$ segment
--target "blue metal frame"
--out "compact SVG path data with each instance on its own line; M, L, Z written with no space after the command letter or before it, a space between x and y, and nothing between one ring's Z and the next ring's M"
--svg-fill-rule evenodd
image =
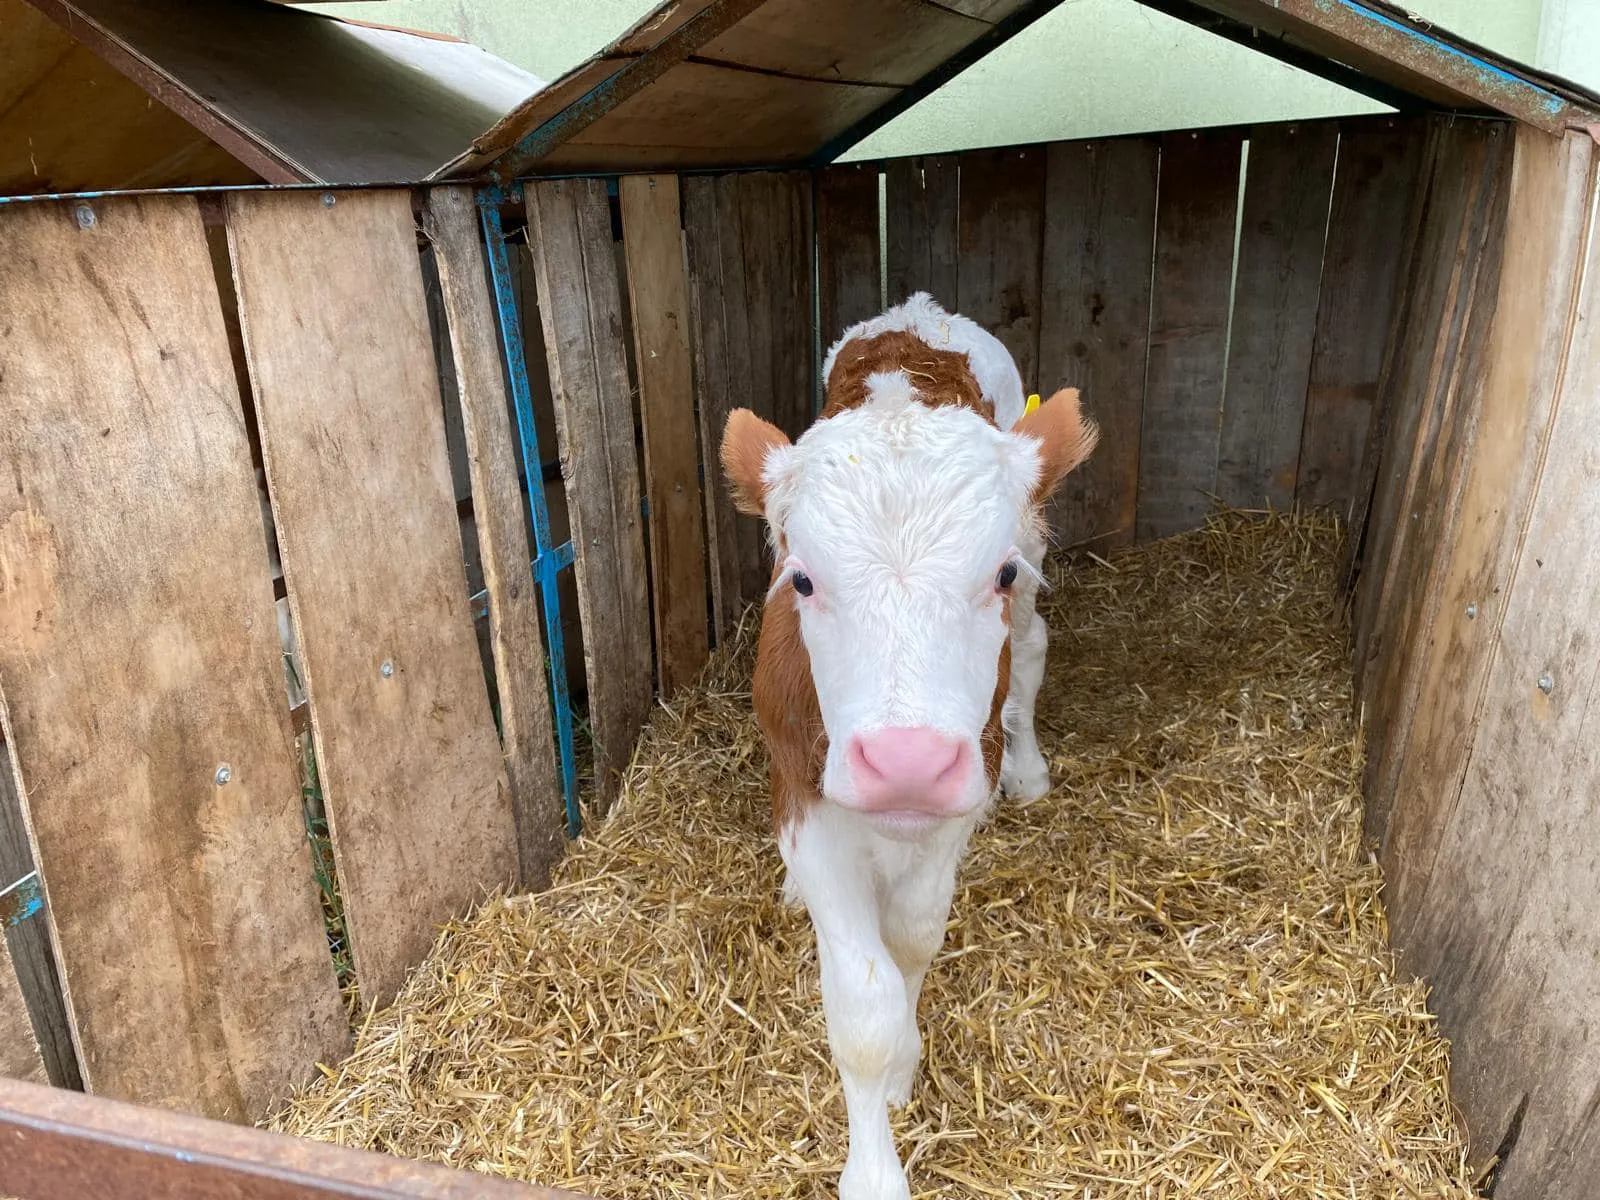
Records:
M536 555L530 569L540 589L568 834L575 839L581 831L572 709L567 676L563 629L557 582L558 572L574 562L574 548L570 541L552 548L548 505L545 491L519 312L512 287L508 250L499 206L520 191L489 187L477 192L504 360L511 389L525 469L526 488L534 530Z

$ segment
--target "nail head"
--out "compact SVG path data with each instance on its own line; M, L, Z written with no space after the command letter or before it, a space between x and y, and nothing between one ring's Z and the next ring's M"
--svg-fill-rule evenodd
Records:
M80 203L74 210L75 220L80 228L86 230L95 226L97 222L97 217L91 206L86 203Z
M1549 674L1544 674L1538 681L1538 688L1543 694L1548 695L1553 692L1554 684L1553 677Z
M392 661L386 660L380 665L380 673L385 678L389 678L393 676L394 672L394 667Z
M215 783L219 786L225 785L231 781L231 767L227 764L222 764L216 769L215 776Z

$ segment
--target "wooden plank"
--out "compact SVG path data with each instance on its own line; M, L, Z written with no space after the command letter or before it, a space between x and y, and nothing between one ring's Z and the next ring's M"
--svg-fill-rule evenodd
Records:
M731 407L748 407L797 438L810 423L816 410L810 256L812 221L809 172L759 173L684 181L685 229L689 256L703 462L716 465L724 423ZM707 471L708 525L715 630L719 638L737 622L746 604L764 595L772 565L761 521L735 513L719 468Z
M1452 417L1462 395L1461 381L1478 382L1466 359L1477 352L1483 326L1493 306L1493 281L1478 307L1486 241L1498 270L1499 239L1490 237L1490 228L1504 217L1504 184L1510 160L1506 126L1474 121L1447 126L1438 139L1432 191L1418 254L1419 280L1390 381L1392 414L1370 515L1374 551L1358 589L1355 682L1364 703L1368 737L1368 771L1376 771L1398 696L1398 686L1371 686L1371 679L1396 668L1395 647L1404 645L1423 593L1416 575L1433 543L1420 528L1451 511L1455 498L1441 489L1460 481L1452 440L1461 427ZM1382 822L1380 801L1368 809L1369 821Z
M36 1036L50 1083L56 1086L78 1088L83 1087L69 1017L50 936L48 914L42 911L4 931L4 940L31 1021L30 1037ZM35 871L35 864L16 784L15 764L8 746L0 746L0 887L7 887Z
M677 176L629 176L621 181L620 192L643 433L657 664L662 694L667 696L696 677L708 654L705 524L701 504L700 459L689 336L690 312Z
M315 193L230 195L228 221L234 275L293 621L297 635L356 974L364 1004L385 1004L428 950L440 923L463 914L484 889L513 882L518 868L515 824L473 631L409 195L403 192L342 193L331 206Z
M695 56L696 60L735 64L750 70L829 81L846 80L896 87L911 87L989 30L986 22L919 0L768 0L730 29L704 46Z
M1594 164L1593 142L1576 134L1563 140L1518 129L1505 240L1514 250L1503 266L1484 358L1482 396L1464 458L1460 517L1447 538L1428 551L1437 573L1438 602L1415 636L1395 653L1410 656L1415 695L1406 731L1379 748L1371 830L1381 837L1389 909L1396 934L1408 935L1418 918L1417 904L1433 870L1433 857L1458 793L1469 750L1485 703L1484 685L1523 542L1541 465L1549 452L1550 425L1563 366L1588 226Z
M1525 512L1526 526L1508 575L1501 576L1503 614L1484 635L1492 660L1481 695L1482 713L1454 808L1439 812L1429 836L1438 854L1404 938L1403 960L1431 980L1430 1002L1451 1042L1453 1098L1463 1112L1479 1159L1498 1146L1508 1151L1496 1173L1495 1194L1505 1200L1577 1200L1591 1196L1600 1161L1600 1134L1593 1117L1600 1106L1600 1051L1592 1024L1600 980L1593 940L1600 904L1594 884L1600 864L1593 833L1595 796L1600 789L1600 661L1593 638L1600 625L1600 435L1592 401L1600 387L1600 244L1590 230L1576 306L1570 266L1545 297L1524 296L1513 316L1544 310L1559 331L1538 336L1541 349L1555 349L1557 363L1540 361L1535 350L1503 345L1526 365L1499 380L1510 385L1528 377L1555 394L1542 468L1519 463L1525 483L1511 500L1532 503L1513 515L1507 538ZM1593 197L1592 182L1573 168L1566 181L1584 184L1582 197L1565 196L1545 217L1572 231L1571 217ZM1556 186L1561 157L1592 152L1568 147L1539 173ZM1508 273L1520 275L1524 244L1512 243ZM1526 201L1558 199L1545 185Z
M1217 468L1217 493L1223 502L1235 507L1289 509L1294 503L1338 136L1334 123L1257 125L1251 132L1235 281L1235 293Z
M343 1053L349 1040L317 903L299 796L267 558L244 422L203 227L192 198L102 200L92 207L40 203L0 214L0 310L9 315L0 338L0 457L15 475L0 509L0 657L6 737L17 759L24 807L88 1087L105 1094L244 1120L261 1117L320 1060Z
M849 129L901 93L898 88L839 80L818 80L759 72L701 61L687 61L665 73L649 89L631 96L602 118L537 157L537 172L630 170L640 171L803 163L834 136Z
M1149 361L1141 433L1137 537L1141 541L1185 531L1201 524L1210 508L1215 485L1242 139L1238 129L1203 133L1174 133L1163 136L1151 317Z
M0 1077L44 1084L48 1081L40 1048L35 1038L31 1020L20 982L4 938L0 938Z
M1383 116L1341 123L1336 175L1328 229L1296 487L1296 503L1304 509L1331 508L1352 519L1364 449L1372 419L1385 344L1398 296L1407 224L1395 217L1406 212L1416 186L1426 128L1424 120Z
M1010 351L1021 374L1025 390L1037 390L1039 331L1040 280L1046 152L1039 147L973 151L960 155L958 309L994 334Z
M726 178L685 177L682 187L691 312L701 459L704 464L718 465L720 442L728 414L734 406L732 379L737 378L733 354L742 351L743 341L737 332L743 325L743 270L736 229L726 229L719 201L728 184ZM742 541L750 534L751 522L736 512L728 485L717 468L705 472L707 547L714 638L718 643L734 628L742 611Z
M530 567L532 554L493 302L489 293L476 201L471 188L451 187L432 190L427 198L426 228L435 250L457 387L468 471L488 605L503 754L517 836L520 887L541 890L564 850L562 794L557 771L541 629L541 605Z
M460 1171L386 1154L347 1148L243 1126L231 1125L0 1079L0 1192L37 1200L77 1200L81 1197L158 1197L169 1200L393 1200L424 1197L439 1200L590 1200L577 1194L498 1179L480 1172Z
M896 305L917 291L927 291L947 309L955 310L958 299L958 229L959 159L955 156L892 159L886 166L886 219L888 304Z
M876 163L838 166L817 172L816 212L822 346L829 346L849 327L882 311L879 233L879 169Z
M1128 544L1134 537L1140 450L1140 426L1147 356L1159 144L1154 138L1054 143L1049 147L1042 274L1039 391L1048 392L1062 386L1078 387L1101 430L1100 445L1088 462L1066 478L1053 503L1050 523L1058 544L1070 546L1093 541L1102 548Z
M605 181L594 179L529 184L524 191L576 558L575 567L585 655L590 727L594 738L597 806L602 812L617 793L640 729L649 716L653 693L649 611L633 414L621 313L622 306Z

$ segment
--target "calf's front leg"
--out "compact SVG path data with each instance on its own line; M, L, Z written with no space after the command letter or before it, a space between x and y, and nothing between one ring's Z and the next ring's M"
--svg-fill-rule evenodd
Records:
M914 1017L908 1008L907 980L883 939L874 889L865 863L848 841L842 842L824 814L813 814L790 840L780 840L790 885L804 902L815 933L820 966L823 1009L829 1044L844 1092L849 1130L848 1154L839 1185L840 1200L909 1200L909 1188L895 1147L888 1117L891 1069L903 1051L907 1025Z

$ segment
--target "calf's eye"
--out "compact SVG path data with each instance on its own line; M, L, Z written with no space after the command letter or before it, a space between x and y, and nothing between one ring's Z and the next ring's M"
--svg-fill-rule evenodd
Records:
M797 594L803 597L808 597L812 595L814 590L814 584L807 575L799 571L795 571L791 578L792 585Z
M997 587L1001 590L1007 590L1015 583L1018 573L1018 567L1015 561L1008 561L1001 569L997 577Z

